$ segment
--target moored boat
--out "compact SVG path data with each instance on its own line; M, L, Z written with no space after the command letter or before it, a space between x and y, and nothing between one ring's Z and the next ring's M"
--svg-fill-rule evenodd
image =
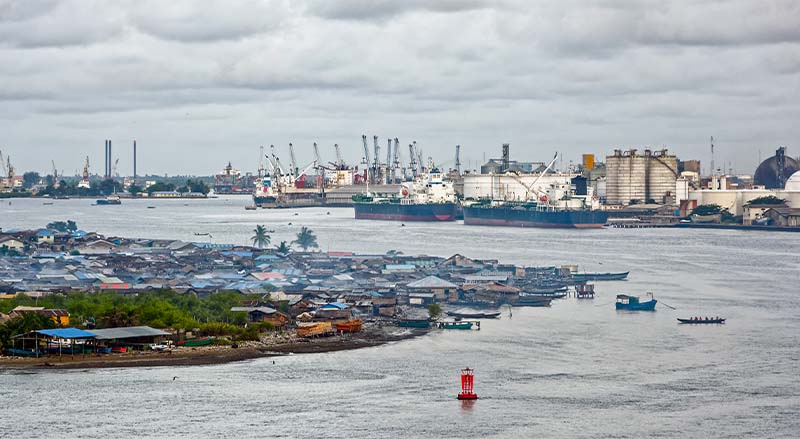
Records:
M626 280L630 272L609 272L605 273L573 273L571 276L573 280L578 281L605 281Z
M429 328L430 324L429 320L425 319L403 319L396 322L397 326L401 327L410 328Z
M502 314L498 311L483 311L467 309L460 309L453 311L447 311L446 314L453 317L463 318L484 319L489 319L496 318Z
M654 311L658 300L653 299L652 293L648 293L651 299L652 300L641 302L638 296L632 296L623 294L619 294L616 296L616 300L615 306L616 310L645 311Z
M543 297L534 295L530 295L522 293L518 298L514 304L516 306L543 307L546 307L551 305L552 298L548 297Z
M677 318L678 322L682 324L724 324L726 320L725 318L717 318L719 317L711 318L703 318L696 317L692 318L687 318L689 319L681 318Z
M352 319L347 321L343 322L336 323L335 327L338 332L342 332L353 333L360 332L362 329L363 321L360 319Z
M178 341L179 346L189 347L206 346L211 344L215 341L213 337L206 337L202 338Z
M454 221L458 213L458 208L455 191L451 182L444 180L441 171L435 168L429 172L420 176L413 182L402 183L399 194L386 196L360 195L353 195L355 218L360 219L410 221Z
M441 321L436 324L441 329L467 330L472 329L473 325L473 322L449 321Z

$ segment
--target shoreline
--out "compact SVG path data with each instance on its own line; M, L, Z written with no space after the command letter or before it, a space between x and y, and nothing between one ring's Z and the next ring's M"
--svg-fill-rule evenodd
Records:
M349 334L313 339L295 339L284 343L272 344L261 342L249 342L237 348L226 346L192 347L180 347L170 352L134 352L123 354L90 354L60 357L51 355L38 358L0 357L0 370L61 370L123 368L135 367L190 366L215 365L261 358L300 354L323 353L366 348L414 338L427 334L428 330L423 331L416 330L394 333L388 333L384 331L367 331L356 334Z

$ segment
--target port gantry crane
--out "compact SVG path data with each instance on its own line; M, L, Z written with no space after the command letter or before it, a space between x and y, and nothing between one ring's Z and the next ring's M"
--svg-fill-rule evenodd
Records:
M334 144L335 151L336 157L336 164L335 162L336 169L341 170L345 169L345 167L341 154L340 148L338 144Z
M394 154L394 158L392 168L392 175L393 181L396 177L396 170L400 170L402 175L400 177L401 180L405 180L404 176L405 172L400 161L399 148L399 142L398 138L394 138L394 148L393 152Z
M413 180L417 175L417 171L416 154L415 147L416 143L414 140L413 144L409 144L409 148L410 158L409 168L411 172L411 176Z
M551 161L547 166L534 180L530 185L526 184L519 175L518 171L511 171L507 173L525 189L525 201L529 201L531 192L544 201L547 201L547 193L535 187L538 182L550 169L556 161L558 157L558 153L556 153Z
M378 143L378 136L374 134L373 138L374 150L373 177L373 184L379 184L380 180L379 172L380 168L380 147Z
M392 140L393 139L389 138L387 144L386 168L386 174L385 183L390 185L393 181L394 170L392 160Z
M290 141L289 146L291 165L290 174L295 178L299 177L297 161L296 160L293 145Z

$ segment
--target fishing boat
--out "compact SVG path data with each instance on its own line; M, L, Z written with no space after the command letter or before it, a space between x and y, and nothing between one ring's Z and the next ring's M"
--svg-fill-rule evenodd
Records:
M725 318L708 318L702 319L704 318L695 317L697 318L678 318L679 323L684 324L724 324L726 320Z
M576 273L572 274L572 279L578 281L607 281L622 280L626 280L630 272L613 272L611 273Z
M616 296L616 300L615 306L616 310L645 311L654 311L656 306L657 300L654 299L652 293L647 293L650 297L650 301L641 302L638 296L632 296L623 294L619 294Z
M516 306L544 307L547 307L551 305L552 298L548 297L544 297L522 293L514 304Z
M397 326L401 327L410 328L429 328L430 324L429 320L425 319L403 319L396 322Z
M463 318L484 319L488 319L495 318L499 317L501 313L498 311L484 311L474 310L463 308L453 311L447 311L446 314L453 317Z
M363 321L360 319L352 319L344 322L340 322L335 324L336 330L339 332L353 333L360 332L362 329Z
M473 322L451 321L441 321L436 324L441 329L467 330L471 330L473 326Z
M191 347L206 346L211 344L215 341L213 337L206 337L202 338L178 341L179 346L187 347Z
M41 351L33 351L24 349L8 348L6 350L6 354L10 356L25 357L36 357L44 355Z
M246 205L244 209L249 211L252 210L256 210L257 208L257 206L253 205Z

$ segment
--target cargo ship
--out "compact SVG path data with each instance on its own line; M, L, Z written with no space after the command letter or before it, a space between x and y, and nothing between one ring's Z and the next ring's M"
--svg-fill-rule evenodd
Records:
M530 227L563 228L603 228L608 218L608 214L604 211L584 209L570 209L560 208L534 203L517 203L503 202L498 204L492 203L478 203L463 207L464 225L480 225Z
M387 196L357 195L353 196L355 215L355 219L389 220L404 221L455 221L458 210L455 193L452 183L444 180L441 172L435 168L419 177L415 181L403 183L399 194Z
M275 207L277 202L277 194L273 187L271 176L267 175L262 177L256 181L253 197L254 204L258 207Z

